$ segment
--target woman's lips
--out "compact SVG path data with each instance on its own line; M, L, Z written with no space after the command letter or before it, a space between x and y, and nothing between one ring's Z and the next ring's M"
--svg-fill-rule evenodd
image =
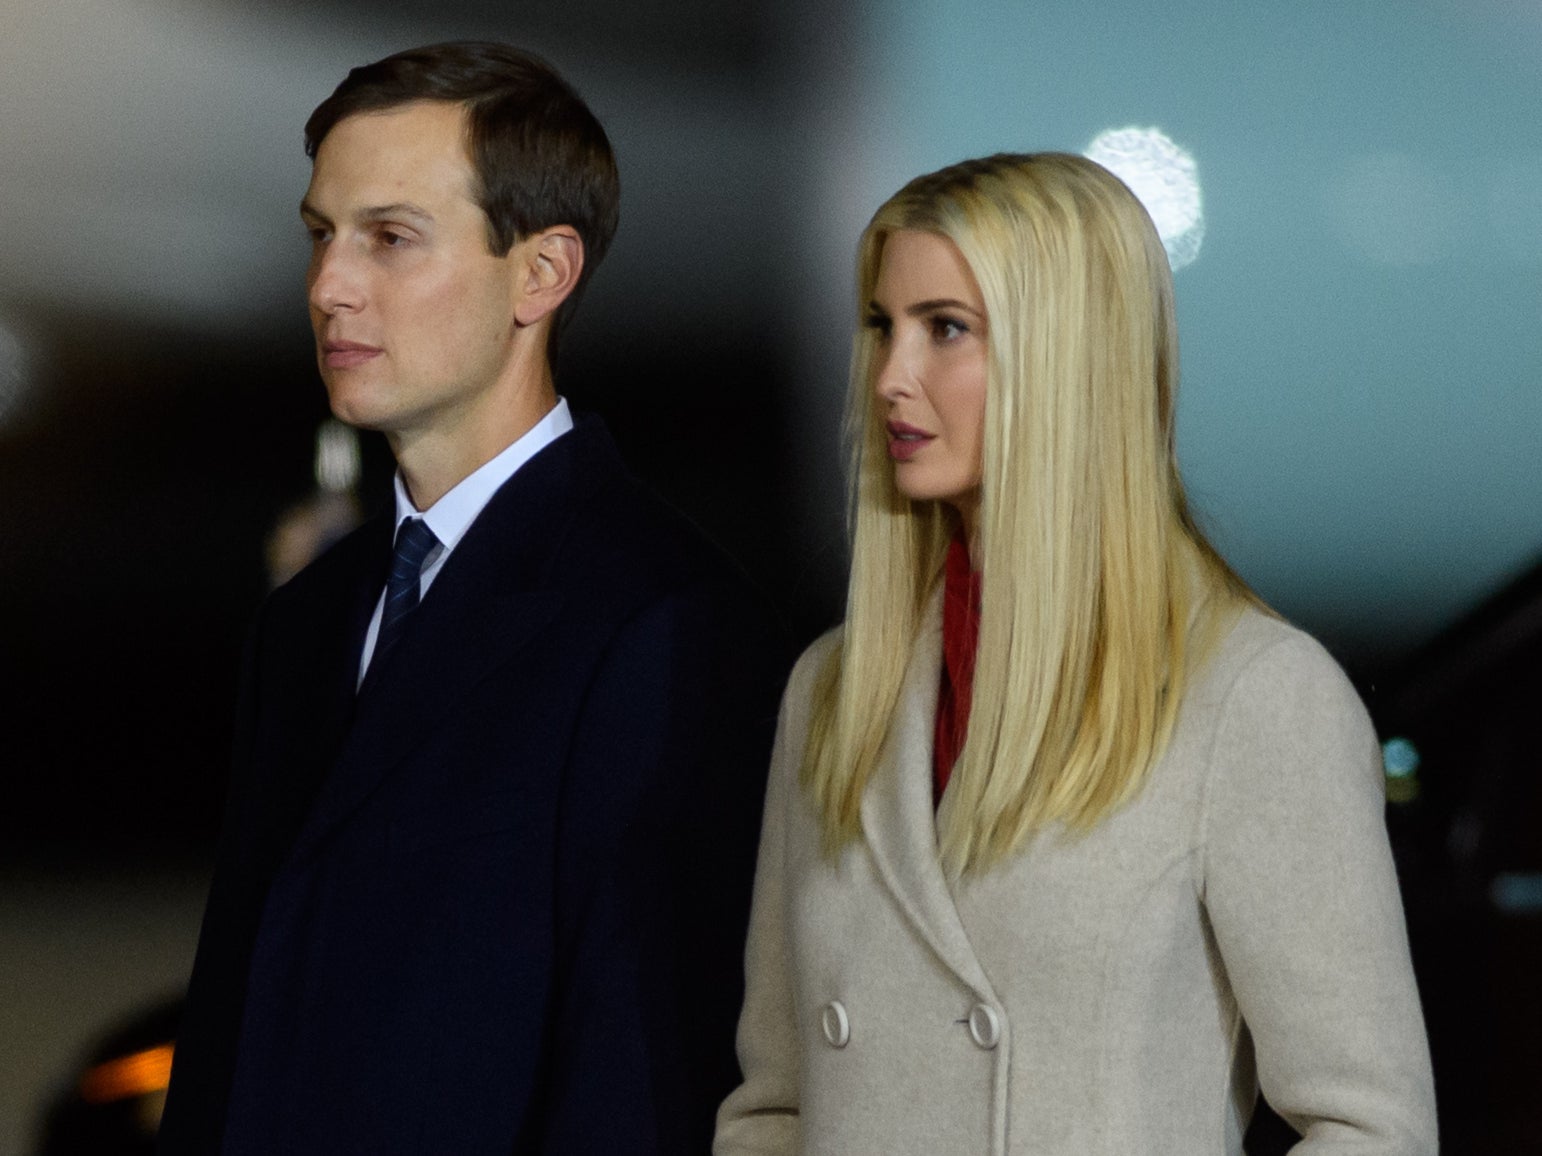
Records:
M356 367L370 361L381 353L380 348L356 342L346 341L328 341L323 344L323 362L326 367L336 369Z
M892 460L899 462L908 461L935 436L925 431L901 422L889 422L886 427L889 435L888 452Z

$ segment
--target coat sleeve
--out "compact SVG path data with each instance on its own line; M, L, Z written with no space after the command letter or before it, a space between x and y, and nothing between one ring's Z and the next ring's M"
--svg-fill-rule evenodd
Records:
M748 939L745 950L745 997L737 1035L737 1050L743 1081L719 1109L714 1156L790 1156L800 1150L799 1086L800 1082L800 1045L787 923L787 842L790 805L797 802L798 775L806 743L812 682L829 646L817 644L804 655L793 672L778 721L764 811Z
M1435 1109L1429 1055L1384 818L1384 794L1377 741L1359 697L1332 659L1310 638L1294 634L1254 656L1230 689L1215 737L1202 822L1204 902L1225 968L1255 1049L1260 1086L1269 1104L1303 1136L1296 1155L1417 1156L1436 1151Z
M709 1145L715 1106L738 1079L731 1042L740 999L739 960L746 926L766 763L783 665L781 640L764 615L709 590L689 590L662 597L640 610L615 634L586 694L563 775L556 862L556 992L551 1005L540 1115L519 1151L532 1153L623 1152L646 1156L702 1153Z

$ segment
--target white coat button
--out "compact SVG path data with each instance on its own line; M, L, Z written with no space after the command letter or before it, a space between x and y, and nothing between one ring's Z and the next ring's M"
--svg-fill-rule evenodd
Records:
M823 1032L829 1044L836 1048L844 1048L849 1041L850 1035L849 1017L846 1010L840 1001L831 1001L823 1010L821 1018Z
M969 1015L968 1022L970 1033L973 1040L981 1049L990 1050L996 1047L1000 1037L1000 1023L997 1011L983 1003L974 1006Z

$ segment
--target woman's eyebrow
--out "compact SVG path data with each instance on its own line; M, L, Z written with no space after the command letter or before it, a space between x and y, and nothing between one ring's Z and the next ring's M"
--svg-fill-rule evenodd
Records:
M983 316L981 311L960 300L948 298L938 298L916 302L906 307L904 311L909 316L919 316L940 309L958 309L969 313L975 316Z

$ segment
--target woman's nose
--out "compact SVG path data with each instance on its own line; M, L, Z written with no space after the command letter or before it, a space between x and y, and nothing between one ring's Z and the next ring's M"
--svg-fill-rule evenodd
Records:
M904 358L891 341L885 343L879 353L874 385L877 394L881 399L891 402L910 395L914 390L913 376Z

